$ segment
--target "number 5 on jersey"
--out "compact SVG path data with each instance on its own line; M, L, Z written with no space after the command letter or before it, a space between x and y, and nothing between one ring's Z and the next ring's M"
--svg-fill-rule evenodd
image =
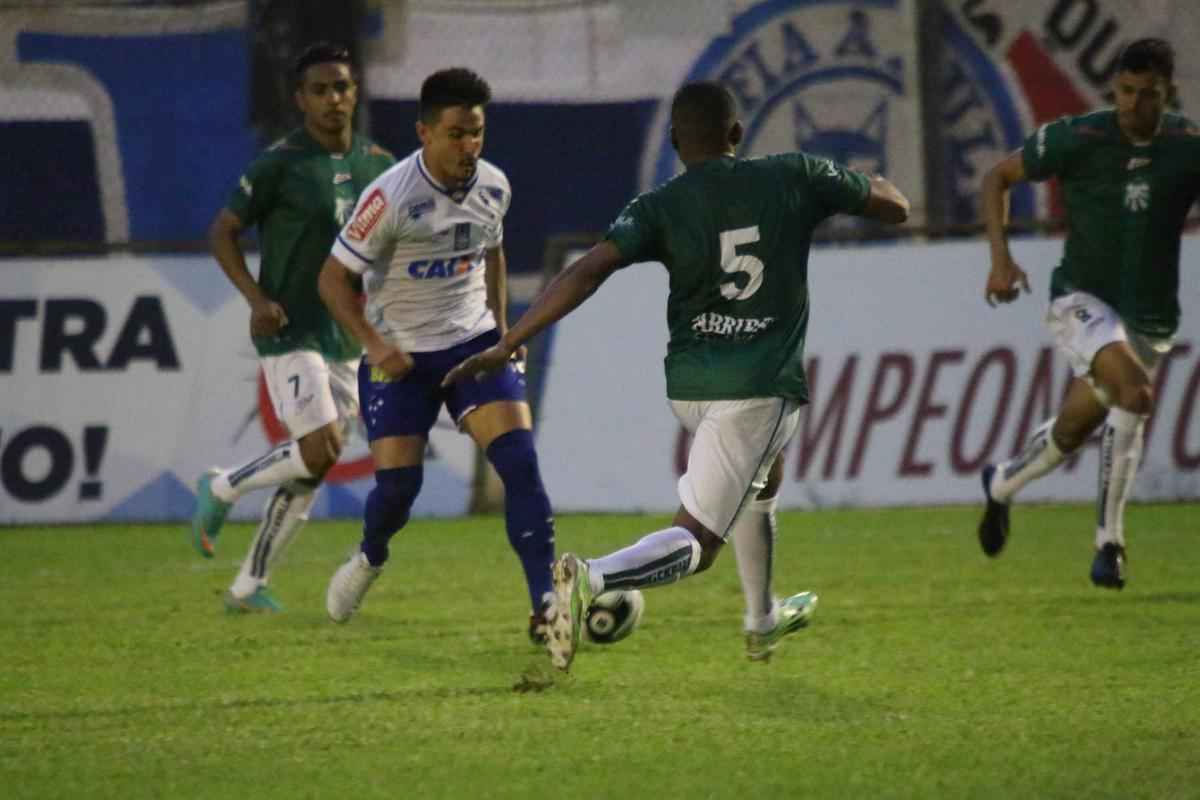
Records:
M764 266L763 262L754 255L736 253L737 246L759 242L759 232L758 225L721 232L719 236L720 246L720 268L730 275L730 279L722 282L720 286L721 295L727 299L740 301L748 299L755 294L762 285ZM740 273L745 275L747 279L745 284L740 290L733 278Z

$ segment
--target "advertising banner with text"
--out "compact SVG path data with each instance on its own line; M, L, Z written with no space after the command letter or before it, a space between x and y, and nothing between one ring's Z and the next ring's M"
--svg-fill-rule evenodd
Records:
M4 289L0 304L0 523L186 519L192 510L194 480L211 465L231 466L263 453L286 437L259 378L258 362L248 335L248 308L209 257L132 257L8 260L0 268ZM432 433L424 488L414 511L419 514L459 514L467 509L474 458L474 446L444 416ZM361 435L355 435L319 494L313 516L356 517L371 485L372 464ZM238 503L235 517L256 516L267 495L255 492Z
M1061 240L1015 240L1014 255L1030 274L1034 292L1012 305L991 309L982 300L988 253L983 242L952 244L815 250L810 260L811 316L806 357L813 400L787 453L787 476L781 496L784 507L873 506L980 502L979 472L985 463L1012 457L1039 422L1053 415L1071 377L1067 360L1053 348L1044 323L1049 273L1061 253ZM666 341L666 275L660 264L641 264L619 272L555 331L553 361L546 378L538 448L554 506L561 510L670 510L677 506L675 483L686 462L687 442L667 405L662 367ZM1145 455L1134 493L1140 499L1200 498L1200 272L1200 237L1184 241L1181 302L1185 317L1174 350L1156 375L1157 410L1148 429ZM1022 500L1091 501L1095 492L1098 440L1094 440L1074 459L1024 491Z
M210 465L233 465L262 453L286 435L271 411L247 334L247 308L205 257L119 257L62 261L31 260L6 262L0 312L0 524L113 520L184 520L191 513L193 480ZM991 310L981 300L986 255L982 243L817 250L811 264L812 311L807 353L813 400L786 455L788 476L782 495L785 507L978 502L978 471L985 462L1010 457L1038 422L1052 414L1069 379L1067 361L1051 347L1044 327L1045 287L1061 241L1016 241L1014 252L1029 271L1037 291L1014 305ZM537 441L545 478L556 510L669 510L677 504L675 486L688 446L666 404L661 362L665 349L665 273L648 263L623 270L555 330L545 366ZM1200 261L1200 238L1185 239L1181 299L1185 317L1175 350L1156 376L1158 403L1136 489L1138 498L1199 498L1200 489L1200 275L1186 266ZM475 447L443 416L432 433L417 515L464 513L470 501ZM357 435L319 497L315 516L357 517L370 484L371 462ZM1026 490L1024 499L1091 500L1098 451L1093 443L1076 459ZM236 517L254 517L266 495L258 492L238 503Z

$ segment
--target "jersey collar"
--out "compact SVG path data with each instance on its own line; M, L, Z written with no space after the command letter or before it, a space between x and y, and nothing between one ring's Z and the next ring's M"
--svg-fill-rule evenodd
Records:
M334 153L328 150L319 142L314 138L307 128L302 125L296 129L296 134L302 146L315 152L331 156L337 158L344 158L349 156L355 152L359 147L361 143L361 136L356 131L352 131L352 135L349 150L344 153Z
M448 197L456 203L461 203L466 197L477 182L479 173L478 167L468 184L452 189L448 189L432 177L425 164L422 151L417 150L417 167L423 178L438 192Z

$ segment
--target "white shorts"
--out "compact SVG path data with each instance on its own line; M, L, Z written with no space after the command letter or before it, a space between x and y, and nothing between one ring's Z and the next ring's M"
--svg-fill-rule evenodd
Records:
M738 400L692 401L670 401L673 411L679 421L692 435L686 472L678 482L679 497L684 509L713 533L725 539L742 508L763 489L772 463L796 430L799 418L799 406L796 402L776 397Z
M1050 304L1046 321L1058 347L1067 355L1073 374L1094 384L1091 377L1092 364L1097 353L1104 347L1115 342L1127 342L1147 370L1152 373L1173 345L1173 338L1159 339L1128 331L1116 311L1099 298L1084 292L1075 292L1057 298Z
M346 361L328 360L318 352L310 350L300 350L276 356L263 356L260 361L265 381L276 416L286 427L293 438L298 439L334 421L352 419L358 416L358 358Z

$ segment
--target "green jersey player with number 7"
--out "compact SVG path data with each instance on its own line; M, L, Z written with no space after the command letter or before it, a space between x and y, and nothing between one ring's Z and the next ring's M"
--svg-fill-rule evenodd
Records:
M347 47L319 42L306 49L294 64L295 99L305 124L271 146L250 164L210 229L212 251L221 268L250 306L250 333L259 356L263 378L276 415L292 438L244 464L210 471L200 478L191 529L192 543L200 554L211 559L227 512L241 495L256 489L274 488L241 570L224 598L230 612L273 612L281 608L266 586L271 568L307 520L319 486L340 455L344 439L343 429L358 415L357 369L362 347L327 312L317 293L317 277L333 240L350 215L361 190L395 162L390 153L354 131L352 121L357 99L357 85ZM258 227L261 256L257 280L249 273L238 240L240 232L251 225Z
M907 218L909 201L887 180L855 173L825 159L797 153L745 160L734 155L743 135L731 92L715 81L684 85L672 100L672 141L687 170L663 185L634 199L622 212L601 242L561 273L497 345L465 361L445 378L449 382L501 368L521 344L581 304L616 270L634 263L660 261L669 272L667 391L674 413L693 436L686 473L678 483L681 505L671 526L607 556L586 561L568 553L554 564L555 598L549 611L548 647L554 666L566 670L572 662L590 599L604 591L662 586L709 568L726 540L732 539L747 606L745 623L747 656L764 661L781 638L807 624L817 600L809 591L776 602L771 592L775 497L783 472L778 456L796 428L800 409L809 399L802 359L808 319L807 261L814 228L827 217L842 212L899 224Z

